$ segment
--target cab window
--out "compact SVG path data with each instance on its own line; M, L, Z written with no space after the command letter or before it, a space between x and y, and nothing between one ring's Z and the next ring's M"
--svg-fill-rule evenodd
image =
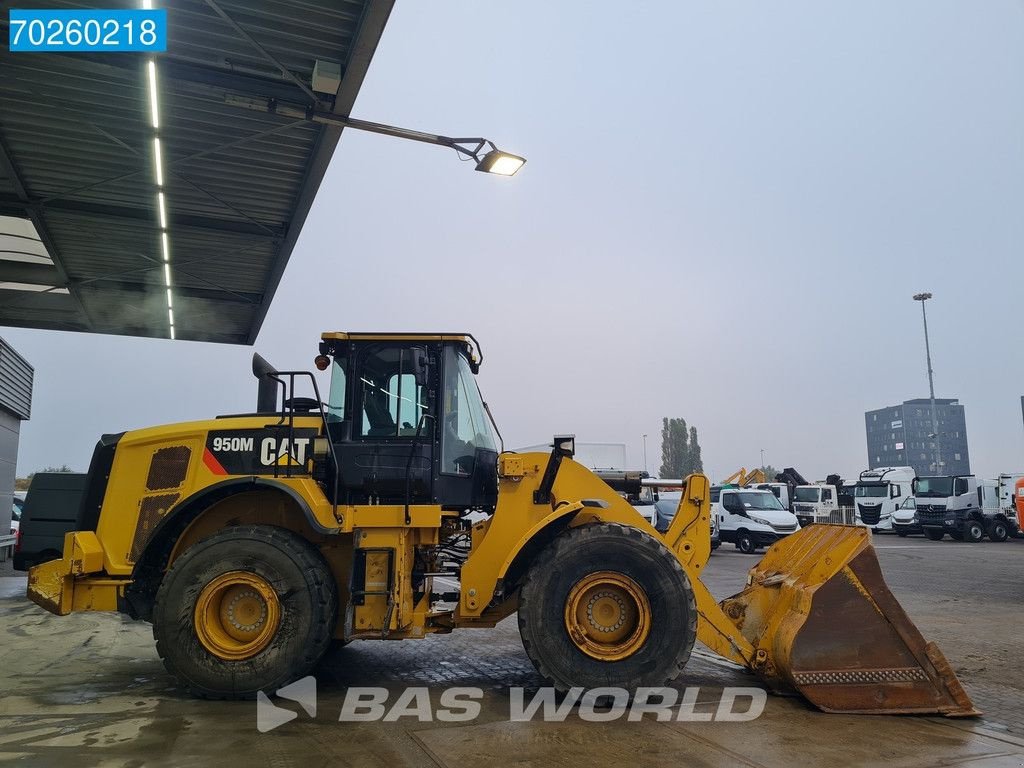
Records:
M343 421L345 417L345 400L347 389L346 373L345 368L347 360L338 355L333 361L331 369L330 387L326 412L329 421Z
M442 473L465 475L472 473L476 449L496 451L496 444L482 400L467 359L464 355L452 347L447 347L445 354L443 397Z
M360 415L360 436L364 438L414 438L421 419L431 414L425 386L427 353L422 347L370 347L362 353L361 378L357 383Z

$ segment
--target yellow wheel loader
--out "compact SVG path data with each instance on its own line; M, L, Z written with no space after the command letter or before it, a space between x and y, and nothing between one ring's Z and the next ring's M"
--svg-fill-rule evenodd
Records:
M56 615L85 610L119 611L152 623L158 653L181 685L200 697L244 698L275 689L311 671L332 641L413 639L463 628L488 628L516 612L525 650L541 675L557 688L661 686L677 678L697 641L757 674L772 691L797 691L823 710L840 712L977 714L940 650L925 641L886 587L865 528L819 525L790 535L769 549L740 594L718 603L700 580L710 556L709 482L702 474L687 477L676 516L665 534L658 533L614 490L573 459L573 438L556 436L550 453L501 452L496 428L475 381L483 353L471 334L324 333L315 365L332 376L325 401L310 372L277 372L255 355L259 392L257 412L102 436L94 453L76 531L66 534L63 557L31 569L28 597ZM314 397L296 396L296 383L309 380ZM439 576L459 587L443 589Z

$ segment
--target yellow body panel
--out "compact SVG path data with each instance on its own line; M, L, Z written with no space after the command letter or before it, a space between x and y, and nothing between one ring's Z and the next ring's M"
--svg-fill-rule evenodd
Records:
M103 569L103 550L96 533L90 531L65 533L63 558L32 567L29 574L28 595L35 603L57 615L65 615L73 611L97 610L102 611L117 611L117 599L127 582L123 580L89 577Z
M245 416L169 425L127 432L118 443L96 532L103 545L105 571L111 575L131 575L138 553L136 544L179 505L212 485L247 475L218 474L204 460L207 435L211 430L258 430L278 421L275 417ZM308 502L315 517L326 527L336 527L331 507L315 482L306 476L278 477L268 474L264 477L292 489ZM158 450L179 448L188 450L188 464L180 482L170 487L151 488L151 467ZM320 417L296 417L295 428L321 428Z

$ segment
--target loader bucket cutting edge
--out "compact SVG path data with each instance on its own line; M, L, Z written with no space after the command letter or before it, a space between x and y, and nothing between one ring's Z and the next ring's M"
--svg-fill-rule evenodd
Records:
M940 650L924 638L887 587L866 528L815 524L776 542L748 575L748 585L742 592L721 602L720 607L756 651L750 667L774 691L796 691L825 712L888 714L911 713L937 713L956 717L980 715Z

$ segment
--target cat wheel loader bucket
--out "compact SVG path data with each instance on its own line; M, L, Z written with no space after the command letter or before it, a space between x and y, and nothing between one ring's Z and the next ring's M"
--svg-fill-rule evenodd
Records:
M886 586L868 531L860 526L814 525L803 529L774 544L748 576L746 589L719 604L754 650L748 664L774 691L796 691L825 712L890 714L905 713L937 713L949 716L973 716L979 714L937 645L926 641Z

